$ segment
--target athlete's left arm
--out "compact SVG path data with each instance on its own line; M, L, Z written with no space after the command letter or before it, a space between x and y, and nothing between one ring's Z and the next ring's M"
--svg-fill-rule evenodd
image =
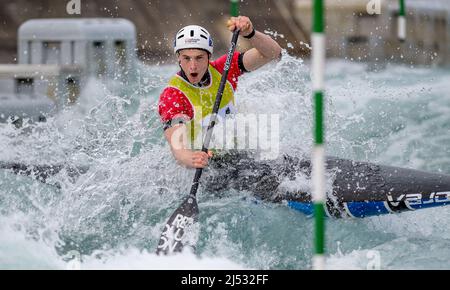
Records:
M262 33L256 30L255 33L249 40L253 48L245 52L243 59L243 63L246 70L251 71L255 70L260 67L269 62L280 57L281 55L281 48L278 43L269 36ZM245 16L240 16L238 17L231 17L227 24L229 30L233 32L236 27L241 30L240 33L241 36L247 36L252 33L253 29L253 25L249 18Z

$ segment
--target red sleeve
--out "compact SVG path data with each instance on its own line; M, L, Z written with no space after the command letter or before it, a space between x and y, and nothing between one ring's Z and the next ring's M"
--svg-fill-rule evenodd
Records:
M166 123L170 121L175 118L183 117L189 120L193 119L194 114L192 105L186 96L179 90L175 88L171 87L166 87L163 91L160 96L159 100L158 109L162 122Z
M234 90L236 90L238 79L239 76L242 75L242 71L240 69L238 64L238 60L240 53L241 52L234 52L232 59L232 60L227 79L231 84L232 85ZM224 67L226 60L227 55L224 55L212 62L211 61L211 65L215 68L221 73L223 73Z

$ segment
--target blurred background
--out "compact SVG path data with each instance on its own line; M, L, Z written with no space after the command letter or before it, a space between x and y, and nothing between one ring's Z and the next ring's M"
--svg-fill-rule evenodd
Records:
M365 60L384 59L423 64L450 64L450 40L448 35L450 28L450 2L446 0L407 0L407 35L405 44L399 47L397 36L397 18L399 11L399 0L327 0L326 5L328 56ZM33 18L79 18L92 17L125 18L136 24L137 38L137 53L142 60L153 63L172 58L172 37L181 26L195 23L205 26L215 38L216 54L224 54L229 36L223 26L230 13L230 0L164 0L133 0L129 1L109 0L80 0L80 14L67 14L66 6L69 1L51 0L24 0L10 1L2 0L0 12L0 63L14 63L16 58L17 30L22 23ZM249 16L257 29L271 33L289 53L298 56L308 56L310 52L306 44L310 42L311 0L238 0L240 14ZM367 8L369 4L377 13L370 15Z

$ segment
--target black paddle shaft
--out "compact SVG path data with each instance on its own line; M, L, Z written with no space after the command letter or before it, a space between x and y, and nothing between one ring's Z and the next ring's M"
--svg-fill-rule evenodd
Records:
M227 57L221 79L220 85L218 90L213 108L211 117L210 122L207 128L206 134L202 148L202 151L207 153L213 130L214 125L215 126L217 118L217 114L219 109L227 79L233 55L236 45L240 30L236 29L233 34L231 42L231 46L228 52ZM195 196L197 192L199 184L199 180L202 174L203 168L197 168L195 174L192 186L190 192L190 196Z
M186 228L190 226L197 221L199 212L196 199L196 195L199 184L199 180L202 174L202 168L198 168L196 171L189 195L171 216L166 224L163 232L161 235L156 252L159 256L160 253L167 254L171 252L180 252L183 248L182 238L183 238ZM217 114L219 109L223 94L236 45L239 34L239 30L237 28L233 33L231 42L231 46L228 52L218 91L216 97L211 116L210 122L207 128L206 135L202 147L202 151L207 153L212 134L217 118Z

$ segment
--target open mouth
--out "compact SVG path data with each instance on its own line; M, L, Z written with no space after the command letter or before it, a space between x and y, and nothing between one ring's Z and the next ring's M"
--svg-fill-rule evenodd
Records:
M191 73L191 75L194 79L195 78L198 76L198 73Z

